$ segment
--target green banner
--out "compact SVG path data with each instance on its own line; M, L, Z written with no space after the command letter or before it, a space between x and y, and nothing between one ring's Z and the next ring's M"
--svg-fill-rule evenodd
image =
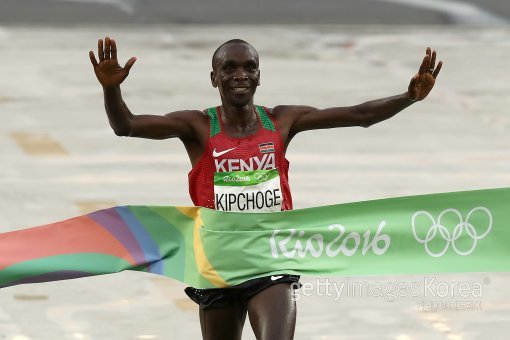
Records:
M284 273L310 275L375 275L422 274L448 272L475 272L510 271L510 188L395 198L312 208L285 212L256 214L224 213L200 209L201 222L200 238L210 265L218 275L218 281L233 285L257 276ZM212 273L206 273L205 277L215 277Z
M0 234L0 287L28 283L58 280L130 270L145 271L174 278L198 288L208 288L232 286L256 277L285 273L307 275L326 275L330 276L421 274L452 272L510 272L510 188L394 198L273 213L241 213L223 212L197 207L160 207L138 206L116 207L44 226Z

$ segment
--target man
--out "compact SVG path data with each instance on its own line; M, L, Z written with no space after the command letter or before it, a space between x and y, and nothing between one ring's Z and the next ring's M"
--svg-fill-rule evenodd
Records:
M436 53L428 47L418 72L411 80L407 92L396 96L370 101L356 106L321 109L305 106L277 106L271 109L254 105L253 97L260 82L259 59L257 51L245 41L236 39L226 42L217 49L212 58L211 82L213 87L217 87L221 98L221 106L204 111L196 110L177 111L160 116L150 115L133 115L122 98L120 87L136 60L131 57L123 68L118 64L116 41L108 37L98 41L98 62L93 52L89 53L97 78L103 87L105 106L110 124L117 135L157 139L177 137L181 139L188 153L192 166L189 176L190 195L195 205L228 211L274 211L292 209L292 202L288 180L288 163L284 156L291 139L298 133L306 130L353 126L368 127L393 116L413 103L424 99L432 89L442 66L441 61L436 65ZM225 340L240 339L247 313L254 332L258 339L293 339L297 306L292 299L291 283L298 282L299 277L291 275L279 275L251 280L233 288L200 290L188 287L185 292L200 305L199 313L203 338Z

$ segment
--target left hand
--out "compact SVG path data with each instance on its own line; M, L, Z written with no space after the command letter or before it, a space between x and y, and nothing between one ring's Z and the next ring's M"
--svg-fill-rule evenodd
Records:
M429 93L432 89L435 83L435 79L436 79L441 69L442 65L442 60L435 66L436 60L436 52L432 51L429 46L426 51L426 55L423 60L419 70L417 74L411 79L408 89L408 93L409 97L412 101L419 101L424 99Z

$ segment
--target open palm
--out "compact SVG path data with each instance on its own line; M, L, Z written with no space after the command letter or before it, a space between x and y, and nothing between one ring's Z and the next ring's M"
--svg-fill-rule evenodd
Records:
M429 93L432 89L435 83L435 81L441 69L442 65L441 61L435 66L436 58L436 52L431 50L430 46L426 51L426 55L423 60L418 72L411 80L409 86L408 91L410 98L414 101L419 101L424 99Z
M122 67L118 64L116 41L106 36L103 47L103 41L101 38L98 42L98 51L99 63L97 60L92 50L88 53L97 78L103 87L111 87L120 85L127 77L131 68L136 61L135 57L130 58L126 63L124 67Z

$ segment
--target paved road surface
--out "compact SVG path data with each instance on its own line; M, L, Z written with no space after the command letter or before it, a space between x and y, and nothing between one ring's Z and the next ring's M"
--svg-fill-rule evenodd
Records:
M139 58L123 88L125 99L135 113L161 113L184 108L203 108L218 104L218 96L208 80L211 53L217 45L235 34L253 43L261 54L262 84L257 94L257 103L272 106L278 104L308 104L320 107L355 104L372 98L402 93L416 69L427 45L435 46L445 65L436 88L425 102L414 105L393 119L368 129L356 128L310 132L297 136L287 154L291 162L291 181L297 208L393 196L508 186L510 182L508 151L510 144L510 86L508 80L510 46L508 29L406 28L383 27L209 26L165 26L149 28L53 28L13 27L0 29L0 199L0 232L52 222L108 206L126 204L189 204L186 176L190 166L179 140L151 141L116 137L106 123L100 88L95 79L86 54L106 32L118 39L120 59L124 60L133 55ZM135 272L47 284L14 287L0 290L0 340L108 339L199 339L197 308L184 296L181 283ZM392 298L390 289L384 297L344 296L337 302L334 296L304 297L300 299L296 340L342 339L506 339L510 321L509 274L438 275L435 282L481 284L483 296L437 298L420 290L420 296ZM416 282L422 287L435 277L335 278L334 282L382 282L390 287L396 283ZM427 302L454 302L463 307L431 309ZM244 339L255 339L247 324Z

